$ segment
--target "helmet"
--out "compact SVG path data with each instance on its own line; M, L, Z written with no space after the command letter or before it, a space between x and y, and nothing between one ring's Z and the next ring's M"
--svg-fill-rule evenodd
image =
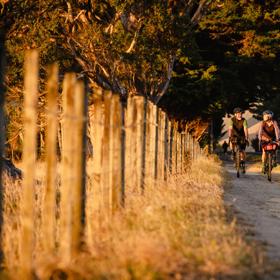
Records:
M273 112L269 110L265 110L263 113L263 117L265 115L269 115L271 119L272 118L273 118L274 113Z
M234 114L239 113L243 113L243 110L241 108L237 107L235 108L234 108L233 112Z

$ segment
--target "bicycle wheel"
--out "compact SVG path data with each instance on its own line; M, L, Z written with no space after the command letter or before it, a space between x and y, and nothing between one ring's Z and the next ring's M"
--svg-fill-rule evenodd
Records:
M242 173L245 174L246 173L246 169L245 162L244 160L241 165Z
M237 148L236 153L235 162L236 168L237 174L236 172L238 179L240 176L240 153L239 148Z
M272 165L272 154L270 153L268 153L267 158L267 177L269 181L271 181L271 177Z

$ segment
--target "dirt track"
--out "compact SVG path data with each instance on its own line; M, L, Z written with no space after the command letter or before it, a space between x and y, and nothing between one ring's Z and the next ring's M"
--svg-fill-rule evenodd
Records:
M238 217L248 225L254 234L252 237L266 244L267 252L268 256L274 261L280 261L280 173L275 171L272 175L272 182L269 182L264 175L260 174L260 170L249 166L247 173L245 175L241 174L240 178L235 177L237 176L232 163L226 162L225 167L229 173L230 181L230 187L225 190L225 200L227 204L231 205L236 212ZM277 273L276 279L280 279L280 274Z

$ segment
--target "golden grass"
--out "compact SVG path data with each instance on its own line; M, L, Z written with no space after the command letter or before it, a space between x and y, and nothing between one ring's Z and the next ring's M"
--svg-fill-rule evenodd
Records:
M186 174L172 177L168 183L159 183L154 186L146 186L145 195L136 194L127 196L126 208L113 216L108 223L101 223L89 237L91 241L76 257L70 264L63 263L63 260L50 256L43 262L36 262L36 273L40 279L49 279L52 274L55 279L62 279L67 275L75 279L238 279L253 279L263 265L262 255L245 242L234 221L228 223L223 201L223 170L218 160L211 158L201 158L193 164ZM20 223L18 219L18 202L20 195L20 186L6 189L6 205L5 210L6 234L4 240L7 266L9 271L13 273L16 268L13 264L17 258L18 251L13 250L17 247L17 239L20 232Z

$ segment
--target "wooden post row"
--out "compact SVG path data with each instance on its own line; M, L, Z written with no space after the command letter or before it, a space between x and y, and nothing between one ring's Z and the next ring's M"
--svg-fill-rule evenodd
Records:
M156 107L152 102L148 102L147 113L147 137L146 146L147 154L146 161L147 159L146 170L146 183L152 184L153 179L154 181L156 171L155 170L157 162L156 161L155 151L157 148L156 129L157 131L156 116Z
M160 112L159 108L155 107L155 138L154 155L154 180L157 180L159 177L159 159L160 143L161 145L160 138L160 132L161 134L160 127Z
M21 279L31 279L32 275L32 260L33 244L34 208L34 193L35 171L36 152L37 122L37 103L38 81L38 52L34 50L26 52L24 67L24 116L23 120L24 124L24 134L23 157L23 190L21 203L22 221L22 231L20 243L20 257Z
M62 137L62 168L60 193L61 193L60 213L59 256L68 263L71 258L80 248L84 228L85 186L85 149L84 151L86 136L86 101L85 88L83 82L77 81L74 73L69 73L65 75L63 86L63 92L62 96L63 100Z
M158 110L158 150L157 157L158 161L157 166L158 171L157 172L157 179L163 180L164 178L164 135L165 135L164 131L165 117L165 113L160 110Z
M75 87L76 79L75 74L71 73L67 73L64 78L63 85L63 90L62 94L63 102L62 134L62 162L61 185L60 192L61 196L60 207L61 211L60 218L59 241L59 256L64 259L66 263L70 262L71 258L71 253L72 246L71 237L71 233L72 225L71 227L72 199L72 192L73 190L72 185L74 178L74 163L73 158L75 138L73 131L72 118L75 112L74 87Z
M181 171L179 171L181 175L183 172L183 163L184 147L184 134L182 133L180 133L180 139L179 137L180 141L180 161L179 170Z
M169 148L170 136L169 129L170 131L170 126L167 114L165 115L164 124L164 179L165 181L168 179L169 167Z
M174 155L173 154L173 147L174 137L173 139L174 135L174 123L171 121L169 121L169 151L169 173L172 174L173 168L174 168L172 158L173 160Z
M121 149L122 145L122 109L120 101L118 95L113 95L112 98L113 103L113 107L112 111L113 117L112 131L111 133L113 141L112 150L113 153L112 158L112 177L111 196L110 200L112 201L112 208L113 212L114 212L121 207L124 206L124 191L122 188L123 179L122 178L122 153Z
M126 150L126 139L125 120L125 106L124 101L121 101L120 99L121 111L121 120L120 124L121 134L121 175L121 197L120 204L121 202L121 207L124 207L125 205L125 198L126 194L125 185L125 168Z
M178 154L179 146L178 135L179 137L178 128L178 124L179 123L175 122L175 129L174 134L175 138L174 145L174 166L175 166L174 170L174 174L177 174L178 172L178 160L179 156Z
M96 88L94 92L93 101L93 108L91 112L90 119L90 135L91 141L93 145L93 157L92 168L91 172L92 184L91 188L88 192L86 210L87 208L87 223L89 242L93 236L95 228L100 226L101 223L106 215L104 211L104 197L103 182L104 174L105 170L102 169L104 159L103 155L104 151L102 147L103 147L103 135L109 132L105 128L105 132L104 130L105 126L108 126L108 115L106 116L106 120L107 124L105 125L105 118L104 105L102 100L102 96L103 92L100 88ZM105 161L108 160L105 154ZM106 148L109 143L105 143ZM109 196L108 201L109 203ZM107 102L106 105L107 108Z
M147 123L148 111L147 98L145 98L143 103L144 107L143 114L143 121L141 126L142 128L141 134L142 132L141 142L142 140L141 147L142 147L141 154L141 181L140 185L141 189L141 193L144 193L145 186L146 170L146 164L147 150L146 152L147 147L146 143L147 139Z
M150 176L150 180L151 186L155 178L156 171L157 165L157 159L155 151L156 151L158 143L157 126L157 107L151 102L149 102L150 106L150 157L149 155L150 161L149 165L150 173L149 171Z
M160 134L160 139L159 158L159 175L161 180L164 180L165 159L165 118L166 114L161 109L160 114L160 122L159 124L161 133Z
M125 184L126 192L132 192L133 181L134 177L132 172L133 168L132 169L133 159L133 143L136 141L133 141L135 137L135 134L133 134L133 128L135 125L133 122L134 99L132 97L128 97L125 118L126 141L126 148L125 169Z
M141 168L141 164L142 132L142 128L143 102L143 97L136 96L138 97L130 97L128 100L126 123L125 128L126 126L126 175L125 173L126 182L125 187L126 185L127 192L131 193L140 192Z
M5 134L5 112L4 108L5 96L5 89L4 85L5 73L5 63L6 59L5 54L5 46L4 33L3 31L1 35L0 33L0 156L2 157L4 152ZM4 197L3 178L2 174L3 170L3 162L4 161L0 160L0 237L1 235L0 242L0 266L3 267L4 257L4 242L2 237L4 226Z
M43 211L42 215L43 221L43 244L44 249L47 254L53 254L55 249L55 235L56 219L55 221L56 213L56 180L57 172L56 174L57 166L57 142L58 116L58 106L57 102L58 94L58 65L56 64L49 68L49 72L47 86L47 120L46 143L46 181L45 202L43 206Z
M84 223L85 215L84 211L85 203L85 179L86 167L85 163L86 157L85 153L86 151L86 129L87 125L86 121L87 111L86 112L87 104L87 100L85 92L85 87L83 81L79 81L75 83L74 92L74 115L73 113L74 121L74 129L72 129L72 134L74 134L74 138L73 169L74 179L73 177L72 186L73 190L71 200L71 207L72 205L71 214L72 223L71 236L71 256L73 257L80 250L81 244L84 234Z
M136 170L135 174L136 182L136 190L142 192L143 188L142 184L143 170L143 153L142 153L144 142L145 144L144 131L143 125L145 122L146 113L145 110L145 100L142 96L138 96L134 98L135 100L135 114L134 118L136 119L136 132L135 137L136 141L135 150L135 164Z
M151 161L150 152L151 154L150 148L151 150L151 116L152 118L151 109L151 103L146 98L147 106L146 117L146 121L144 125L146 126L146 132L145 139L146 137L145 144L146 148L145 149L145 159L144 178L144 187L145 189L149 181L151 172L150 165Z
M101 211L97 214L103 216L99 218L106 222L110 221L109 220L110 210L111 204L110 200L111 186L110 184L112 181L110 177L112 176L111 167L112 167L111 162L113 160L111 155L112 149L110 145L110 141L113 141L112 135L113 131L112 127L112 120L113 114L112 109L112 95L110 91L103 91L103 97L104 101L98 105L102 105L103 123L103 127L101 133L98 137L100 137L101 145L101 150L96 152L101 152L101 171L100 186L99 184L100 190L100 195ZM93 188L95 187L93 184ZM101 98L101 96L98 97Z

